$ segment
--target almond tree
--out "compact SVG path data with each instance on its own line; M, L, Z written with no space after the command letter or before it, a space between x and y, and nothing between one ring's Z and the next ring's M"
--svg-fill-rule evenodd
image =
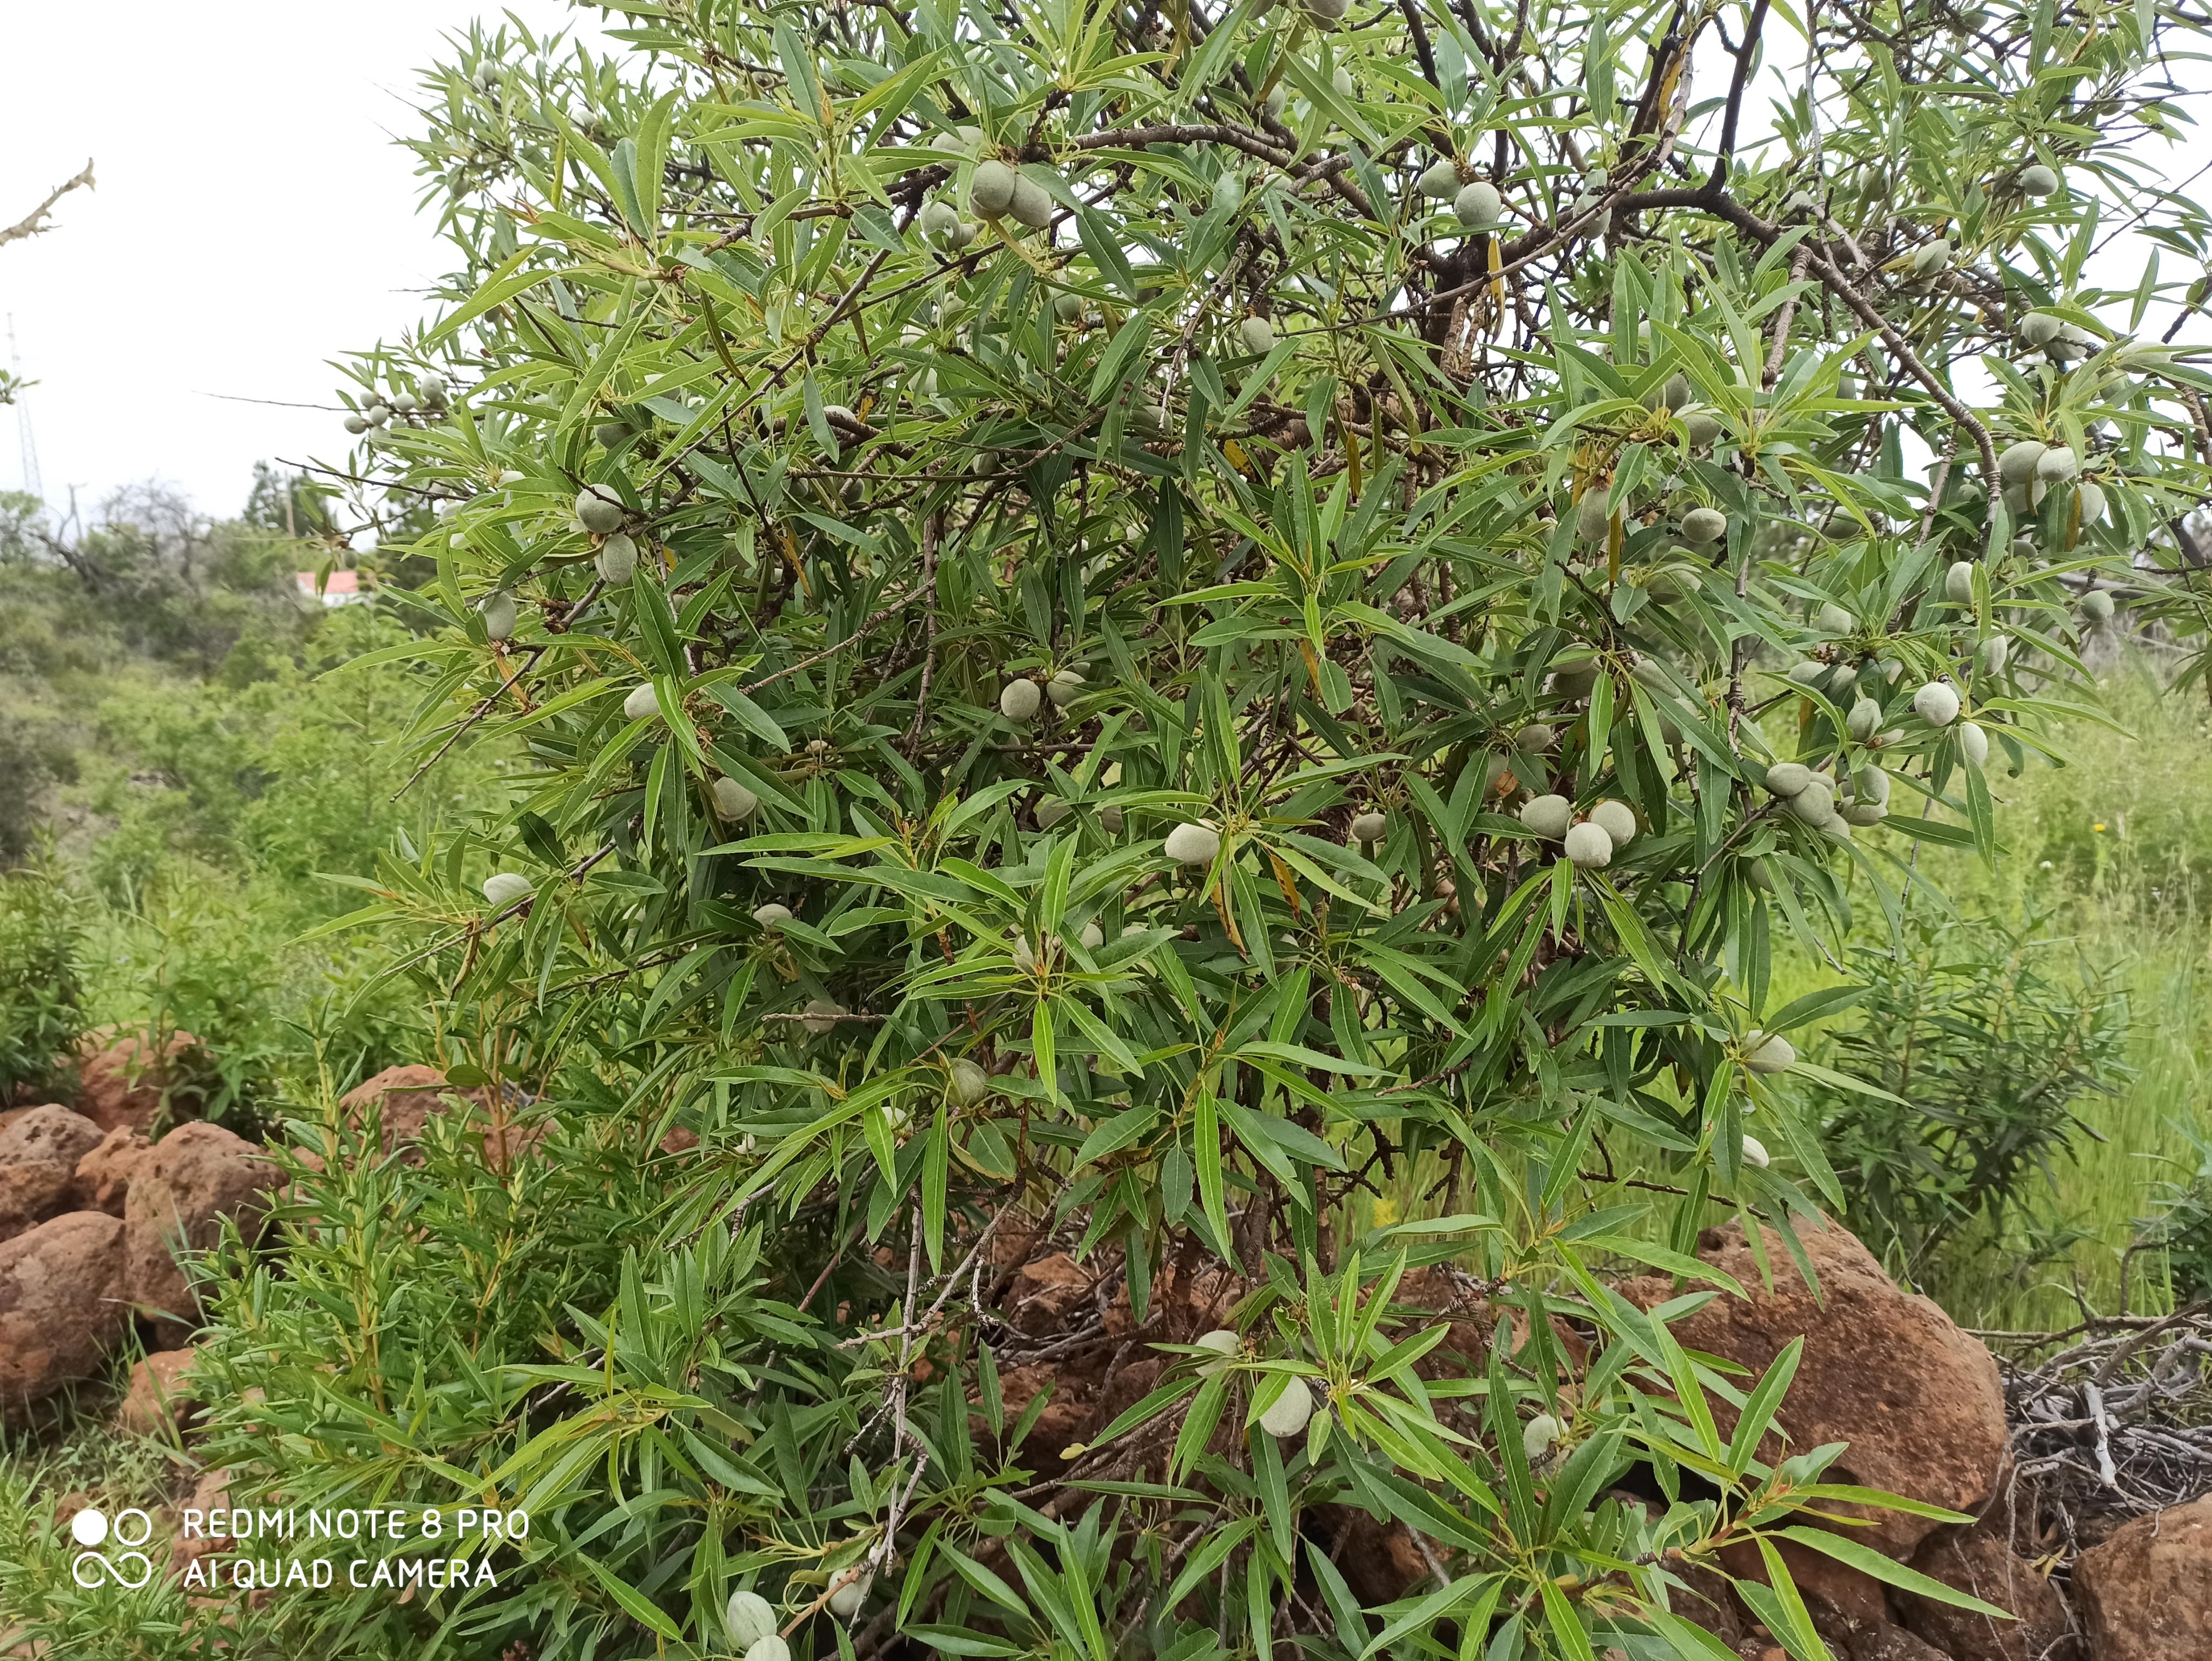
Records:
M421 1615L543 1654L881 1652L902 1634L951 1655L1715 1656L1682 1575L1744 1545L1745 1597L1795 1655L1824 1654L1778 1555L1784 1537L1928 1591L1914 1574L1807 1520L1863 1493L1823 1478L1838 1451L1784 1442L1795 1348L1759 1380L1721 1381L1615 1288L1624 1267L1736 1295L1692 1250L1700 1228L1737 1216L1780 1252L1838 1187L1793 1092L1866 1087L1799 1062L1789 1034L1855 998L1850 982L1781 1003L1772 965L1929 901L1911 857L1923 841L2000 853L2002 782L2084 697L2080 596L2197 496L2206 378L2143 330L2193 314L2203 220L2160 183L2168 53L2194 22L2158 6L1362 3L721 4L617 7L618 59L512 33L473 37L436 76L417 154L463 262L420 333L358 360L350 471L438 514L415 654L438 672L420 743L505 742L526 760L507 819L388 861L358 922L405 923L453 1073L558 1124L546 1160L606 1123L701 1135L605 1214L628 1259L588 1296L526 1254L465 1360L426 1316L410 1371L316 1378L318 1435L354 1437L348 1482L477 1481L531 1496L534 1577ZM1014 1371L1150 1385L1078 1445L1046 1447L1005 1384ZM1330 1557L1332 1506L1407 1525L1426 1574L1364 1608ZM1058 1245L1097 1275L1098 1299L1039 1336L1008 1307L1012 1269ZM356 1356L347 1299L269 1295L295 1349ZM1479 1353L1441 1348L1440 1287ZM331 1283L382 1285L369 1252Z

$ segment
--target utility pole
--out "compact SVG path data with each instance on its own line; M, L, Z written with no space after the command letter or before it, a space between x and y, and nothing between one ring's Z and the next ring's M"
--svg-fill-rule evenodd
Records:
M13 400L19 439L21 486L25 492L43 501L43 489L32 425L24 392L19 387ZM17 346L12 312L6 316L11 374L19 383L22 380L21 356Z

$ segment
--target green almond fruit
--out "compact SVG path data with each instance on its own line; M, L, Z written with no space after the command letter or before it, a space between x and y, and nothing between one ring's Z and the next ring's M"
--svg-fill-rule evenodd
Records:
M597 487L586 487L574 498L574 516L586 531L594 534L605 535L619 530L626 516L626 509L617 496Z
M1003 161L990 159L977 164L969 186L969 209L983 219L995 219L1006 214L1013 203L1018 176Z
M1970 560L1960 560L1953 563L1947 570L1944 587L1945 597L1951 603L1962 605L1972 604L1972 599L1975 563Z
M2051 314L2042 313L2031 313L2021 319L2020 337L2031 348L2042 349L2058 338L2063 331L2063 319Z
M1566 835L1572 824L1571 803L1564 796L1553 793L1534 797L1519 809L1518 817L1523 826L1534 834L1547 840L1560 840Z
M1010 201L1010 215L1018 223L1030 230L1042 230L1050 225L1054 210L1054 203L1050 194L1025 174L1018 174Z
M1242 319L1238 326L1239 340L1246 351L1256 356L1263 356L1273 350L1276 341L1275 332L1270 321L1265 318L1251 315Z
M1448 159L1441 159L1431 163L1420 175L1418 188L1423 196L1439 200L1450 200L1457 196L1462 187L1456 163Z
M1496 223L1502 210L1502 197L1495 186L1486 181L1476 180L1460 189L1453 199L1454 213L1462 225L1469 228L1486 228Z
M636 569L639 556L635 541L629 535L618 532L607 537L595 557L595 568L603 581L611 586L619 587L630 581Z
M1706 545L1717 541L1727 530L1727 517L1720 510L1709 507L1699 507L1684 514L1681 523L1681 532L1685 540L1698 545Z
M1600 869L1608 866L1613 849L1612 839L1603 826L1592 820L1571 826L1563 840L1563 853L1569 861L1578 868Z
M2037 465L2048 447L2037 439L2024 439L2007 447L1997 458L2001 482L2007 485L2024 485L2033 475Z
M2025 167L2019 176L2019 183L2024 193L2032 197L2045 197L2055 193L2060 186L2060 176L2054 169L2039 163Z

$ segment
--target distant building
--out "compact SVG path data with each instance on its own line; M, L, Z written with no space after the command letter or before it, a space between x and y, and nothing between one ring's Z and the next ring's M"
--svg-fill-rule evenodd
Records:
M322 584L319 597L321 604L328 607L365 602L372 596L362 587L357 570L333 569ZM318 573L301 571L295 574L297 589L303 599L313 599L318 598Z

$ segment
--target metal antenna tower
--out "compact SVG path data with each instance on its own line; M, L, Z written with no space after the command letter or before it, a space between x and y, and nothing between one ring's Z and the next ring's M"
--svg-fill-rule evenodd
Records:
M21 483L23 491L43 501L43 487L32 425L23 392L19 388L14 399L15 412L19 437ZM21 363L11 313L6 317L11 372L20 383L21 377Z

